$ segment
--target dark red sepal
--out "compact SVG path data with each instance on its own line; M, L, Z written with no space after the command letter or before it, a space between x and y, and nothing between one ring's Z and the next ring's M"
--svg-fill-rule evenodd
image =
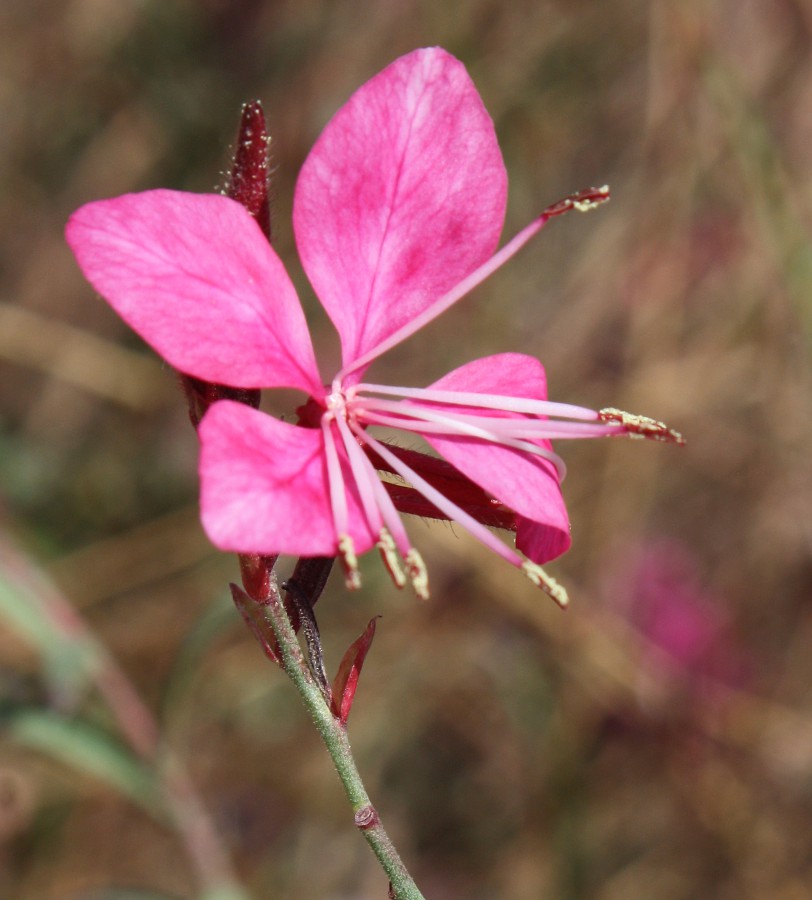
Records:
M256 221L267 239L271 241L269 186L269 136L262 107L259 101L253 101L243 105L233 161L223 193L243 205ZM222 399L234 400L256 408L260 406L261 394L260 389L242 389L220 384L209 383L179 372L182 387L186 396L191 422L196 429L204 414L213 403Z
M254 218L269 241L271 239L269 188L269 148L271 139L267 129L264 113L260 101L251 101L243 105L237 141L231 170L225 189L225 194L243 205Z
M278 556L272 555L240 554L239 559L242 582L246 592L253 601L266 606L273 597L273 569Z
M419 451L411 450L387 443L386 447L442 494L482 524L515 532L517 528L516 514L492 497L447 461ZM448 520L448 516L437 508L412 487L398 482L383 482L398 511L431 519ZM393 469L382 457L367 448L367 454L375 468L393 474Z
M203 416L210 406L218 400L225 399L233 400L255 408L259 407L261 399L261 391L257 389L244 389L210 383L186 374L179 372L180 383L186 397L191 423L196 429Z

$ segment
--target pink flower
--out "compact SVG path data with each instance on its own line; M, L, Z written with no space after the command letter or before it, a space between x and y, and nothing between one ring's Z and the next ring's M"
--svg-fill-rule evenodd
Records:
M606 588L607 605L617 607L648 641L643 651L643 663L658 674L679 682L683 688L693 691L711 688L715 683L742 690L748 678L744 649L737 640L723 599L704 586L698 561L688 547L675 540L661 539L647 541L614 554L602 583Z
M342 369L324 385L297 294L280 260L247 211L225 196L153 191L88 204L72 215L66 236L86 276L120 315L175 368L197 378L238 388L298 388L310 397L295 426L231 400L216 402L201 421L201 503L204 528L218 548L245 553L341 556L350 586L358 586L357 555L377 545L398 586L410 579L419 595L428 595L426 570L405 529L397 508L452 519L564 604L567 595L539 567L570 547L568 520L559 485L565 467L549 446L551 438L588 437L633 432L660 439L675 439L660 423L611 410L600 412L548 402L542 364L526 355L506 353L470 362L426 388L391 387L365 381L365 369L384 352L408 338L478 285L539 231L549 218L571 208L587 209L608 198L607 189L585 191L551 207L497 252L505 212L507 179L492 122L462 64L441 49L422 49L400 58L359 89L329 123L302 168L295 193L294 230L304 270L341 337ZM451 465L385 444L368 430L379 424L420 436ZM464 500L474 494L516 533L516 552L488 528L492 517ZM382 482L378 468L399 475L410 487Z

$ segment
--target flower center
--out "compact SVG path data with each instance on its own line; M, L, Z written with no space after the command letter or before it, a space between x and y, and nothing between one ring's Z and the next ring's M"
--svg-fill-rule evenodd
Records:
M346 411L347 398L343 390L339 389L335 389L325 397L325 403L327 410L335 415L342 414Z
M427 573L419 553L412 547L399 514L366 451L371 451L451 521L456 521L480 541L523 571L533 582L545 588L562 605L567 601L556 584L537 566L524 559L463 508L459 506L367 432L370 425L386 426L421 435L433 434L474 438L525 452L551 463L559 480L565 476L563 461L542 443L547 436L538 426L551 410L546 404L533 400L533 410L511 410L508 397L475 395L452 392L390 388L372 385L345 388L336 379L324 399L319 423L324 435L328 480L338 548L350 589L361 585L352 531L363 533L364 526L376 539L386 567L399 588L410 579L419 597L428 596ZM352 484L361 509L362 521L351 511L348 481Z
M354 543L373 536L394 582L401 588L410 579L419 597L428 597L428 579L423 561L410 542L400 516L368 453L381 460L450 521L455 521L486 546L523 571L528 578L562 605L567 603L565 591L538 566L509 547L474 516L454 502L386 446L368 433L369 426L386 426L419 435L474 440L511 449L550 465L549 476L564 479L564 462L549 448L550 439L628 434L678 442L682 439L661 423L613 410L597 411L538 399L435 389L400 388L362 383L345 388L337 378L322 402L318 424L324 435L327 475L338 549L350 589L361 586Z
M362 448L362 442L366 444L364 426L357 419L354 396L350 398L334 381L331 392L324 399L325 407L320 420L325 446L328 481L339 554L345 570L347 586L352 589L359 587L360 583L355 546L350 530L351 520L347 488L347 476L351 479L360 503L364 524L370 533L377 536L377 544L389 573L398 587L403 587L409 578L420 598L428 598L428 585L425 567L417 551L411 546L399 515L373 465ZM401 558L406 567L406 575L401 565ZM355 516L356 530L359 524Z

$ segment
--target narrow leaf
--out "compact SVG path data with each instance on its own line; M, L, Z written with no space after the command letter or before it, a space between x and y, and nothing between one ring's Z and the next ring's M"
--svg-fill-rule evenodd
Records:
M268 658L278 665L281 665L279 661L279 647L275 636L270 624L265 617L262 605L258 603L234 583L229 583L233 600L245 622L252 632Z
M0 538L0 622L6 625L23 640L35 648L42 658L44 671L53 696L69 702L81 693L98 663L98 652L82 628L77 625L77 620L69 602L46 576L20 551L8 541Z
M54 713L37 710L27 710L11 717L6 724L6 734L18 742L44 753L68 765L86 772L103 781L128 797L154 816L160 808L160 794L154 773L122 745L103 732L85 722L65 718Z
M333 698L331 702L331 706L333 713L339 720L342 725L346 725L350 713L362 667L374 637L378 616L371 619L363 633L353 642L345 653L338 670L333 686Z

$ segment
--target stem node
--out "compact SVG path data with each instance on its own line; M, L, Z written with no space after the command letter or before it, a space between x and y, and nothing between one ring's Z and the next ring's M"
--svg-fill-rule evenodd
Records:
M362 831L375 827L379 824L379 820L377 812L371 803L362 807L355 812L354 819L355 825Z

